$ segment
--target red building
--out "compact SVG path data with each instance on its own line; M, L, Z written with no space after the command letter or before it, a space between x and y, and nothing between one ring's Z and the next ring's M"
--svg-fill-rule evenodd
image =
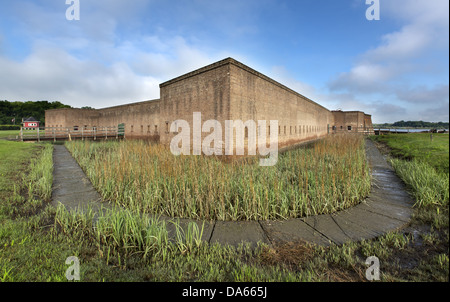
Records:
M23 120L22 124L24 129L37 129L39 127L39 123L41 122L37 121L34 117L30 117L28 118Z

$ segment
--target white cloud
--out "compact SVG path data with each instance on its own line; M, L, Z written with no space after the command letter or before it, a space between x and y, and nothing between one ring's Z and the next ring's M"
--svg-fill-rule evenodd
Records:
M148 43L155 43L157 47L153 50L149 51L145 51L146 47L135 48L132 44L128 44L128 51L135 54L131 60L133 69L140 74L151 74L165 81L191 71L212 63L219 59L217 55L212 57L195 47L188 44L184 38L177 36L176 37L163 40L157 37L148 37ZM120 52L123 53L122 49Z
M449 19L449 2L438 0L421 1L417 0L392 0L382 2L381 21L375 22L383 22L384 18L393 19L403 24L399 30L383 35L378 46L365 52L358 57L353 67L348 71L337 75L329 81L328 86L332 93L345 92L370 99L370 95L381 95L384 101L380 103L373 103L373 114L386 121L395 118L403 119L402 114L419 117L421 116L416 112L433 112L424 108L423 104L433 100L438 107L448 105L448 68L436 59L435 53L448 53ZM421 84L418 79L426 79L427 83ZM448 112L440 115L448 120Z
M421 54L429 47L433 40L433 38L428 29L423 27L418 24L406 25L399 31L387 34L382 37L382 44L375 49L369 51L364 55L364 59L373 61L396 60L405 60L416 57Z
M450 103L446 102L445 103L437 104L433 106L433 103L430 103L431 107L426 108L423 110L419 111L416 119L414 120L420 120L436 122L448 122L449 120L449 114L448 116L449 108L449 104Z
M404 66L384 65L376 64L369 62L365 62L356 65L348 72L341 73L330 82L328 87L333 91L346 90L357 93L373 93L385 89L386 82L393 79L401 73Z
M0 39L0 63L2 70L0 77L0 99L17 100L57 100L70 105L79 107L83 106L102 107L151 99L159 97L159 84L172 78L232 55L226 52L205 50L200 46L202 41L182 31L174 35L170 28L162 28L161 25L170 24L170 19L155 17L156 13L164 7L164 14L170 14L166 4L158 1L138 0L131 1L123 0L112 1L108 0L80 1L80 21L69 21L65 19L65 12L68 7L63 0L59 3L46 0L27 1L23 0L11 3L5 12L13 19L18 35L18 40L5 41L13 48L18 47L20 39L28 48L19 58L13 59L1 52L2 46ZM204 22L204 11L198 9L207 6L206 12L214 12L218 16L213 23L217 26L227 21L227 17L241 18L232 12L248 5L237 1L225 7L221 4L204 1L196 1L191 8L180 2L171 5L179 16L193 13L200 23ZM149 32L144 26L152 28Z
M0 85L1 97L10 101L39 100L59 101L74 106L89 106L97 108L151 99L159 97L159 80L150 76L137 76L126 63L122 62L115 63L110 66L106 66L90 61L82 61L62 50L45 48L47 49L37 49L22 62L16 62L0 57L0 64L2 68L0 75Z
M401 117L406 116L409 112L405 107L390 103L382 102L374 102L372 110L370 112L372 115L373 123L378 123L393 122L405 119Z
M373 106L356 97L353 93L341 92L328 92L304 82L297 80L294 76L290 74L284 66L274 66L268 74L270 77L291 89L307 97L313 101L321 105L330 110L335 110L339 109L346 110L355 110L369 112L373 111Z
M75 41L59 39L47 40L35 39L31 53L23 61L15 61L0 55L0 63L2 70L0 77L0 99L7 99L12 101L31 100L57 100L63 103L78 107L87 106L98 108L151 99L159 98L159 84L166 81L224 58L228 54L218 53L214 56L209 56L205 52L190 44L182 37L178 36L173 38L163 39L157 36L144 36L137 41L126 40L113 47L108 43L93 43L81 38ZM89 55L77 56L77 46L77 42L91 49Z
M334 90L347 89L352 91L375 92L392 80L397 79L412 72L424 72L423 65L418 62L433 60L429 53L438 49L448 50L448 1L433 0L427 1L410 0L406 1L383 1L383 11L392 18L399 19L406 23L400 30L382 35L380 45L368 51L360 56L355 66L349 71L341 74L330 82L330 88Z
M278 82L299 93L311 99L318 103L320 97L315 87L313 86L295 79L293 75L289 73L285 66L273 66L268 76L272 78Z
M430 88L424 85L417 86L411 89L399 89L397 95L398 99L407 102L411 104L436 104L441 105L448 102L449 98L449 85L442 84L444 85L437 85L436 87Z
M136 34L121 36L117 25L122 22L127 26L134 22L150 2L142 0L130 2L125 0L113 1L102 0L93 2L81 1L81 12L80 21L66 21L65 10L68 6L45 2L45 7L41 1L31 2L23 1L12 8L21 34L25 37L31 50L18 61L2 55L0 42L0 65L2 69L0 76L0 99L7 99L12 101L29 100L57 100L70 105L79 107L84 106L103 107L151 99L159 98L159 84L181 74L211 63L218 57L211 58L197 47L187 42L185 38L178 36L171 38L162 38L156 35Z
M70 22L65 19L65 10L68 6L62 1L35 0L14 3L16 16L18 39L26 40L31 50L20 62L2 56L2 47L15 48L10 41L2 40L0 31L0 93L0 99L19 100L57 100L75 106L103 107L155 98L159 98L159 84L172 78L227 57L231 56L264 73L290 88L306 96L329 109L360 110L374 114L382 114L381 118L400 118L403 113L413 114L413 108L408 106L421 106L419 112L438 113L434 108L448 108L448 84L429 82L416 86L408 80L409 75L418 74L422 78L448 67L437 67L436 60L429 53L436 50L448 50L448 1L391 0L382 2L381 22L386 18L397 20L402 26L396 31L381 36L379 45L361 54L349 70L338 75L325 87L315 87L296 79L281 66L274 67L268 71L254 62L254 56L247 57L214 49L209 38L204 40L212 31L220 46L234 40L235 36L244 37L258 33L258 28L254 26L258 14L251 14L257 8L267 5L267 1L232 1L226 5L214 1L198 0L187 6L181 2L170 3L170 10L158 1L136 0L109 0L81 1L81 21ZM433 105L422 105L428 100L435 100ZM181 24L190 24L186 30ZM210 28L204 29L206 23Z
M449 24L449 2L444 0L404 0L389 0L382 3L383 14L385 13L392 18L399 18L408 21L414 20L419 23L424 23L435 24L439 26L445 26Z
M381 45L374 49L367 52L363 57L373 61L398 60L402 61L426 54L427 50L439 47L448 48L449 2L440 0L429 0L425 1L421 0L392 0L383 2L383 11L387 16L406 24L398 31L386 34L382 37L382 41Z

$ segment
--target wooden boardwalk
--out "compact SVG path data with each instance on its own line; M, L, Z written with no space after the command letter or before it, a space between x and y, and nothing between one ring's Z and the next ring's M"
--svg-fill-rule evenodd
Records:
M125 137L125 133L124 128L119 125L114 127L76 127L72 128L54 127L41 127L34 129L26 129L22 127L20 131L19 138L22 141L46 141L77 140L94 140L117 139L121 139Z

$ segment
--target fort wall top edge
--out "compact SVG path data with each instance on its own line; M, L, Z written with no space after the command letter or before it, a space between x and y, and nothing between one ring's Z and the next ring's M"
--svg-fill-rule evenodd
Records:
M136 102L108 107L101 108L97 109L93 108L94 109L73 108L67 108L49 109L44 111L50 111L54 112L59 111L76 110L91 111L95 111L111 109L116 109L122 107L127 107L141 105L148 103L157 103L161 100L159 99L155 99L151 100L144 101L138 102Z
M265 75L236 60L230 57L225 59L206 66L191 72L185 74L165 82L160 84L160 88L164 87L183 80L200 74L223 66L229 64L231 64L248 72L281 88L302 98L311 103L331 112L329 109L323 106L303 95L295 91L280 83Z

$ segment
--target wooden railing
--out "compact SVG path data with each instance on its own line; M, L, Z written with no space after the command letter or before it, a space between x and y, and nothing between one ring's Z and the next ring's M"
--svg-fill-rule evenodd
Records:
M125 134L124 132L124 128L119 126L111 127L75 127L71 128L57 127L41 127L33 129L21 127L20 132L19 138L23 141L32 141L51 140L55 141L60 140L90 139L94 140L101 139L119 139L124 138Z
M374 133L374 129L370 127L353 127L350 129L347 128L349 127L343 127L341 130L340 127L330 127L330 133L356 133L369 135L373 135Z

